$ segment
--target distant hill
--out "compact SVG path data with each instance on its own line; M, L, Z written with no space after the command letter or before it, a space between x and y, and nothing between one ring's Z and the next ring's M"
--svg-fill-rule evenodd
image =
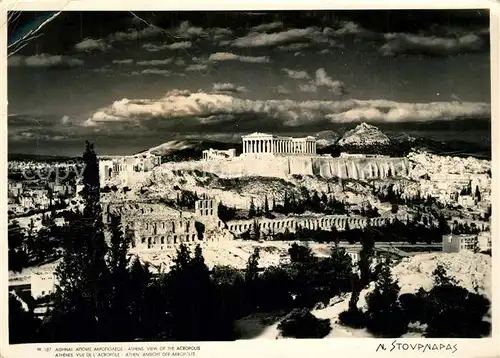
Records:
M80 160L80 158L78 157L56 156L44 155L29 154L17 153L8 153L8 161L23 161L46 162L62 162Z
M160 155L162 158L162 162L171 161L180 161L197 160L202 157L202 152L211 148L221 150L225 150L235 148L237 155L241 153L241 146L237 143L231 143L203 140L182 140L178 141L169 141L139 153L148 152L155 155Z
M483 145L476 143L458 140L453 140L443 141L430 138L404 135L401 135L390 138L389 143L376 143L369 145L357 146L359 145L340 145L336 144L321 148L318 148L318 154L329 154L333 156L338 156L343 152L354 154L375 154L393 156L398 157L405 156L410 152L416 150L420 150L439 155L448 155L460 157L474 157L482 159L491 159L491 147L486 143Z
M336 144L340 147L360 147L387 146L391 144L391 141L387 135L385 134L378 128L376 126L365 123L361 123L353 129L348 131L340 138Z

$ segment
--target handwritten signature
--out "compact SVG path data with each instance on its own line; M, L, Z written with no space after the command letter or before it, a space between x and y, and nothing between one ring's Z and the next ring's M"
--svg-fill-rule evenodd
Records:
M425 344L419 343L401 343L394 340L389 348L384 344L379 344L377 347L376 352L383 351L387 351L391 352L395 350L400 351L418 351L423 353L427 351L450 351L454 354L458 349L456 344L438 344L434 343L434 344L429 343Z

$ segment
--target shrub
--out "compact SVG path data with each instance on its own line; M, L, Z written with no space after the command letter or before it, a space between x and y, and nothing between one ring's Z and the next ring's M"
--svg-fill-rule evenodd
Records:
M408 293L400 295L399 300L402 309L409 322L417 322L421 321L424 316L425 302L425 298L426 292L421 288L416 294Z
M366 327L366 315L358 308L354 309L349 309L340 313L339 316L339 321L342 325L358 329Z
M279 323L278 327L283 337L298 338L324 338L331 330L330 320L326 319L317 319L307 308L302 308L300 309L295 309L291 312Z

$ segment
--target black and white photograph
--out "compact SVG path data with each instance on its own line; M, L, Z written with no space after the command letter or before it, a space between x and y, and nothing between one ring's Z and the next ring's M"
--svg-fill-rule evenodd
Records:
M8 257L8 323L8 344L120 342L218 342L254 340L377 338L492 338L493 315L492 254L492 108L490 14L489 9L382 9L210 11L61 11L9 11L7 25L7 156L8 222L5 247Z

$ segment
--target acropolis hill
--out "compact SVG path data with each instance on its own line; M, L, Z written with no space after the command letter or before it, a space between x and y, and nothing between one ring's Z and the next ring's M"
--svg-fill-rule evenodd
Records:
M263 176L283 178L292 175L312 175L327 178L335 177L356 179L383 178L398 176L406 177L409 173L409 164L408 159L374 155L348 154L343 153L340 157L332 157L328 155L320 155L316 153L316 139L310 136L303 138L283 137L262 133L255 133L242 137L243 152L239 157L234 154L234 150L224 151L206 150L203 154L203 161L166 164L174 169L196 169L227 177L250 176Z

